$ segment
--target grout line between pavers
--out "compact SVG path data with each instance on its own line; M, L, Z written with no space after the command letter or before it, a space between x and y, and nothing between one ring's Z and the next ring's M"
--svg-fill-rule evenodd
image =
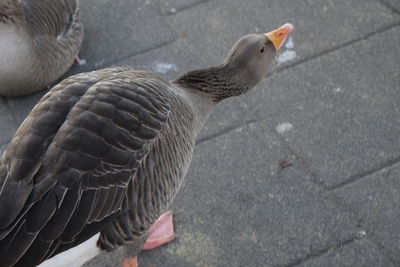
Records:
M308 254L304 257L296 259L292 261L287 264L281 265L283 267L292 267L297 266L311 260L319 257L327 253L333 249L337 249L348 245L361 238L354 236L347 239L340 241L336 244L332 246L329 246Z
M221 131L202 138L197 140L196 141L196 146L200 144L214 139L229 133L241 128L245 127L247 125L258 122L255 120L250 120L243 123L244 124L230 126L226 128Z
M167 41L164 42L157 45L140 51L129 55L107 62L103 64L97 65L95 69L100 69L108 67L120 61L128 59L151 51L154 50L158 49L171 44L180 39L178 38L179 39L174 39Z
M375 241L374 234L373 234L367 238L369 242L373 243L377 248L380 253L385 257L386 257L389 262L393 263L393 266L400 266L400 262L392 257L392 255L390 255L390 253L385 247L382 243L376 240Z
M267 127L270 132L284 145L291 155L293 155L300 164L300 168L305 172L305 174L309 175L311 178L310 182L315 185L323 191L327 191L326 185L321 182L318 182L317 176L311 169L301 155L294 151L288 142L272 129L269 125L270 123L267 122ZM219 132L202 138L196 141L196 146L205 142L210 141L214 139L229 133L253 123L259 123L263 120L250 120L238 125L234 125L226 128Z
M301 258L296 259L284 265L280 265L283 267L292 267L297 266L315 258L317 258L329 252L330 250L340 248L344 246L348 245L359 239L363 238L356 235L340 241L336 244L318 250L310 253ZM300 164L300 168L304 170L306 174L310 175L312 179L310 182L321 188L323 190L327 191L327 187L322 183L318 183L317 177L311 170L305 160L293 150L290 145L286 140L270 127L267 121L267 128L279 141L283 143L286 148L297 160ZM231 126L220 132L201 139L196 142L196 145L212 140L250 124L254 123L258 123L263 122L260 120L251 120L239 125ZM345 207L350 210L349 211L354 221L360 223L357 214L346 203ZM333 201L336 205L343 205L345 204L338 200L334 198ZM382 254L389 259L388 260L392 262L395 261L385 253Z
M369 177L374 174L383 170L384 169L389 168L395 165L400 162L400 156L397 157L389 160L371 169L349 177L349 178L342 182L332 186L328 187L327 191L331 192L360 181Z
M391 10L394 13L398 15L400 15L400 10L398 10L393 6L381 0L376 0L387 8Z
M196 44L192 43L188 37L180 30L174 25L176 24L171 23L170 20L166 19L166 23L175 31L180 38L178 38L178 40L181 39L185 40L193 47L197 50L199 50L199 49ZM209 63L209 60L201 53L200 52L200 57L204 63Z
M303 59L297 61L293 63L276 69L271 72L266 76L269 77L301 64L302 64L315 59L321 56L323 56L341 49L354 44L365 40L376 35L392 29L398 26L400 26L400 21L396 21L396 22L389 24L369 33L366 34L360 37L353 39L343 43L332 47L328 49L315 54Z
M304 158L292 148L289 142L287 141L273 129L270 128L270 130L275 136L275 137L283 143L292 155L294 155L300 164L301 170L302 168L305 173L305 174L309 175L311 178L310 182L315 185L319 188L324 191L328 191L326 185L321 182L319 182L317 178L318 176L312 171L310 166Z

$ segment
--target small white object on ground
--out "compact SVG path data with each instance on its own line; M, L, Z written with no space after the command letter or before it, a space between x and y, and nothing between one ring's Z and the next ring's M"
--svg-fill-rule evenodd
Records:
M277 55L277 61L280 63L284 63L293 60L297 58L297 53L293 50L294 48L294 43L292 37L289 37L285 44L285 48L288 49L282 52Z
M79 59L79 64L80 66L85 65L87 64L87 60L85 59Z
M293 40L291 36L290 35L285 45L285 48L289 49L293 49L294 47L294 45Z
M360 239L365 237L367 233L365 232L367 231L362 230L357 233L357 238L359 238Z
M279 124L276 128L276 130L278 134L282 134L289 131L293 129L293 125L292 124L288 122L286 122Z
M165 74L170 71L178 71L178 69L176 65L175 64L167 63L163 62L155 61L155 65L154 70L159 73L161 74Z
M283 52L277 56L277 61L283 63L293 60L297 57L297 53L294 51L288 50Z

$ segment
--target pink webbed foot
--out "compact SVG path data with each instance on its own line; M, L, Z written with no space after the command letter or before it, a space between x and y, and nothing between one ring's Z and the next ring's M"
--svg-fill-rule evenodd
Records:
M175 237L173 229L173 221L172 214L170 211L161 215L154 224L150 227L149 232L149 236L143 248L143 250L150 250L161 246L170 242L175 239Z
M173 220L171 212L166 212L159 217L154 224L150 227L148 239L144 245L143 250L149 250L154 249L168 243L172 241L175 237L173 229ZM138 267L137 261L137 257L126 259L122 259L122 267Z

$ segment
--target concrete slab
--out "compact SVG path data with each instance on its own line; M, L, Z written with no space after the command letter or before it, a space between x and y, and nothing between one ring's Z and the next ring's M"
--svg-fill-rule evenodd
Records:
M397 0L378 0L385 4L399 14L400 14L400 2Z
M399 207L400 199L400 165L398 164L392 167L385 168L359 181L339 189L331 193L338 197L341 201L349 206L362 222L363 227L365 227L367 236L372 240L378 243L389 256L396 261L396 266L400 266L400 244L399 246L400 235L398 227L400 224L400 211Z
M113 63L112 66L125 66L134 69L139 69L157 73L169 80L176 78L188 71L199 68L203 68L207 66L205 59L200 54L192 44L185 39L180 39L170 44L156 49L154 49L136 56L127 58L121 61Z
M161 14L171 15L181 11L209 1L211 0L155 0L159 2L160 10Z
M84 40L80 54L82 58L88 61L83 70L98 69L114 62L150 49L172 42L177 36L172 29L157 12L157 7L154 1L138 0L122 0L108 1L86 0L81 2L85 34Z
M368 266L381 267L394 267L395 265L389 261L382 255L374 244L368 241L369 240L365 238L361 240L356 240L353 242L344 246L339 247L336 249L332 249L328 251L323 255L317 258L313 258L297 266L300 267L313 267L330 266L353 267L364 267Z
M227 51L242 35L255 32L267 32L287 22L293 23L296 31L293 35L293 47L287 51L281 51L286 54L280 58L282 64L289 64L316 54L365 35L395 21L399 21L400 17L378 1L371 0L359 1L336 0L328 1L320 1L310 0L304 1L278 0L266 1L260 0L240 1L219 0L221 1L211 1L186 10L168 18L169 22L177 29L180 34L186 36L212 64L218 64L223 58Z
M321 191L309 182L298 161L278 138L265 125L253 123L214 139L203 143L197 147L183 190L179 193L172 208L175 214L174 220L177 239L172 243L158 249L140 254L139 263L143 266L275 266L285 264L299 257L303 258L322 247L331 247L343 240L355 238L359 229L349 213L341 209L323 195ZM106 255L84 266L116 266L119 260ZM288 161L291 165L285 168L280 167L283 161Z
M400 76L398 60L400 56L400 26L353 45L349 46L268 78L258 89L243 96L242 101L247 103L248 107L242 116L252 116L256 120L266 120L275 128L286 124L292 127L285 130L280 130L283 138L288 141L293 150L305 160L318 181L329 188L337 186L366 172L400 156L398 148L400 144L400 113L397 96L400 89Z

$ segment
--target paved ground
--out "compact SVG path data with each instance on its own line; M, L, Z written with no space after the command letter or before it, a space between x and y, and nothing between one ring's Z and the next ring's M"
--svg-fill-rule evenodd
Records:
M243 96L225 101L218 106L201 134L187 179L173 206L177 238L174 242L157 250L141 253L139 260L142 266L400 266L400 110L400 1L396 0L267 0L232 1L228 0L84 0L82 4L86 36L80 56L88 62L84 65L74 67L69 74L111 66L127 66L159 72L170 78L189 70L219 63L227 51L238 38L247 33L268 31L287 22L293 23L296 29L267 79L254 90ZM29 97L0 99L0 149L4 149L20 123L44 92ZM117 253L97 257L85 266L118 266Z

